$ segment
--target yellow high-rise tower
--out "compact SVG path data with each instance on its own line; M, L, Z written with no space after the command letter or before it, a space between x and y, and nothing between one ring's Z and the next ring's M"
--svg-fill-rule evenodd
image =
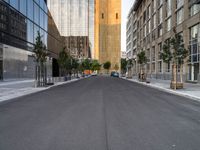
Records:
M117 68L114 66L118 66L120 68L121 47L121 0L96 0L95 3L95 59L100 60L98 61L102 64L108 61L112 62L111 63L111 67L110 70L114 70Z

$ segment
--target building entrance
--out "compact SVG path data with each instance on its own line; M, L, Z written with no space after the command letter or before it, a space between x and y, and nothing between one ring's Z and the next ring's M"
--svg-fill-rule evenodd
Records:
M191 64L189 67L189 80L192 81L198 81L198 76L200 72L199 71L199 63L193 63L195 64Z

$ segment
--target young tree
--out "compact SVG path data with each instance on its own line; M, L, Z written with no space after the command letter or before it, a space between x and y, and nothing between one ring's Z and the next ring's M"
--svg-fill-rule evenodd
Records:
M122 58L121 61L121 70L123 74L126 72L127 63L126 59Z
M91 61L89 59L85 59L82 63L82 65L85 71L86 70L91 70Z
M109 70L111 66L111 63L108 61L103 64L103 68L107 70L107 75L109 72Z
M47 50L45 45L42 41L41 36L39 31L36 33L38 34L36 38L36 40L33 51L34 52L34 56L36 61L36 81L37 85L35 86L44 86L46 83L47 78L46 75L46 69L44 65L45 61L46 63L47 54L48 56ZM42 79L42 84L41 82Z
M93 60L91 66L91 70L94 71L99 71L101 67L101 66L97 60Z
M78 78L78 70L79 64L78 59L72 58L72 69L74 72L74 76L76 72L77 76Z
M184 47L184 44L183 39L181 35L176 33L176 31L174 28L174 33L175 33L174 37L170 38L167 42L166 41L163 47L163 52L161 53L161 57L163 60L165 62L169 64L171 61L173 65L172 77L173 76L171 83L172 86L170 87L174 87L175 91L177 88L177 66L180 65L180 82L182 85L183 81L182 77L183 75L183 68L184 60L187 58L188 54L188 49L187 51Z
M137 58L138 56L138 62L141 66L140 67L140 75L143 75L144 73L143 69L145 64L147 63L147 58L145 53L146 52L142 50L139 54L138 52Z
M65 51L66 47L64 47L59 53L58 62L59 68L60 66L59 71L60 72L59 75L60 77L64 75L65 75L66 71L67 56L67 52Z

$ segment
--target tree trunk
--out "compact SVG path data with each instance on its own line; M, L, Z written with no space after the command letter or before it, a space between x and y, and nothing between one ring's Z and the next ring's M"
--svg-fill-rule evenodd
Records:
M175 62L173 66L174 70L173 68L174 76L174 82L173 80L174 84L173 82L174 86L174 90L176 90L177 76L177 66Z
M183 65L181 63L180 68L180 82L183 83Z

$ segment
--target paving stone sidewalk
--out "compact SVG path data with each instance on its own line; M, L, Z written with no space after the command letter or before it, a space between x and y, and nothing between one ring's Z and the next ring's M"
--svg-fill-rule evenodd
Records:
M200 84L186 83L184 83L184 87L185 88L176 90L170 89L170 82L172 81L168 80L164 80L156 79L150 78L152 79L146 79L151 82L149 83L143 82L139 82L137 78L138 77L134 77L131 79L124 78L124 79L141 84L151 87L155 88L171 93L182 96L192 98L192 99L200 101Z
M39 87L35 88L35 84L34 80L28 80L14 81L10 81L0 82L0 102L1 102L15 98L23 96L34 93L49 89L49 88L60 85L65 84L76 81L80 80L82 78L76 79L76 78L71 80L63 82L55 82L54 85L46 87Z

